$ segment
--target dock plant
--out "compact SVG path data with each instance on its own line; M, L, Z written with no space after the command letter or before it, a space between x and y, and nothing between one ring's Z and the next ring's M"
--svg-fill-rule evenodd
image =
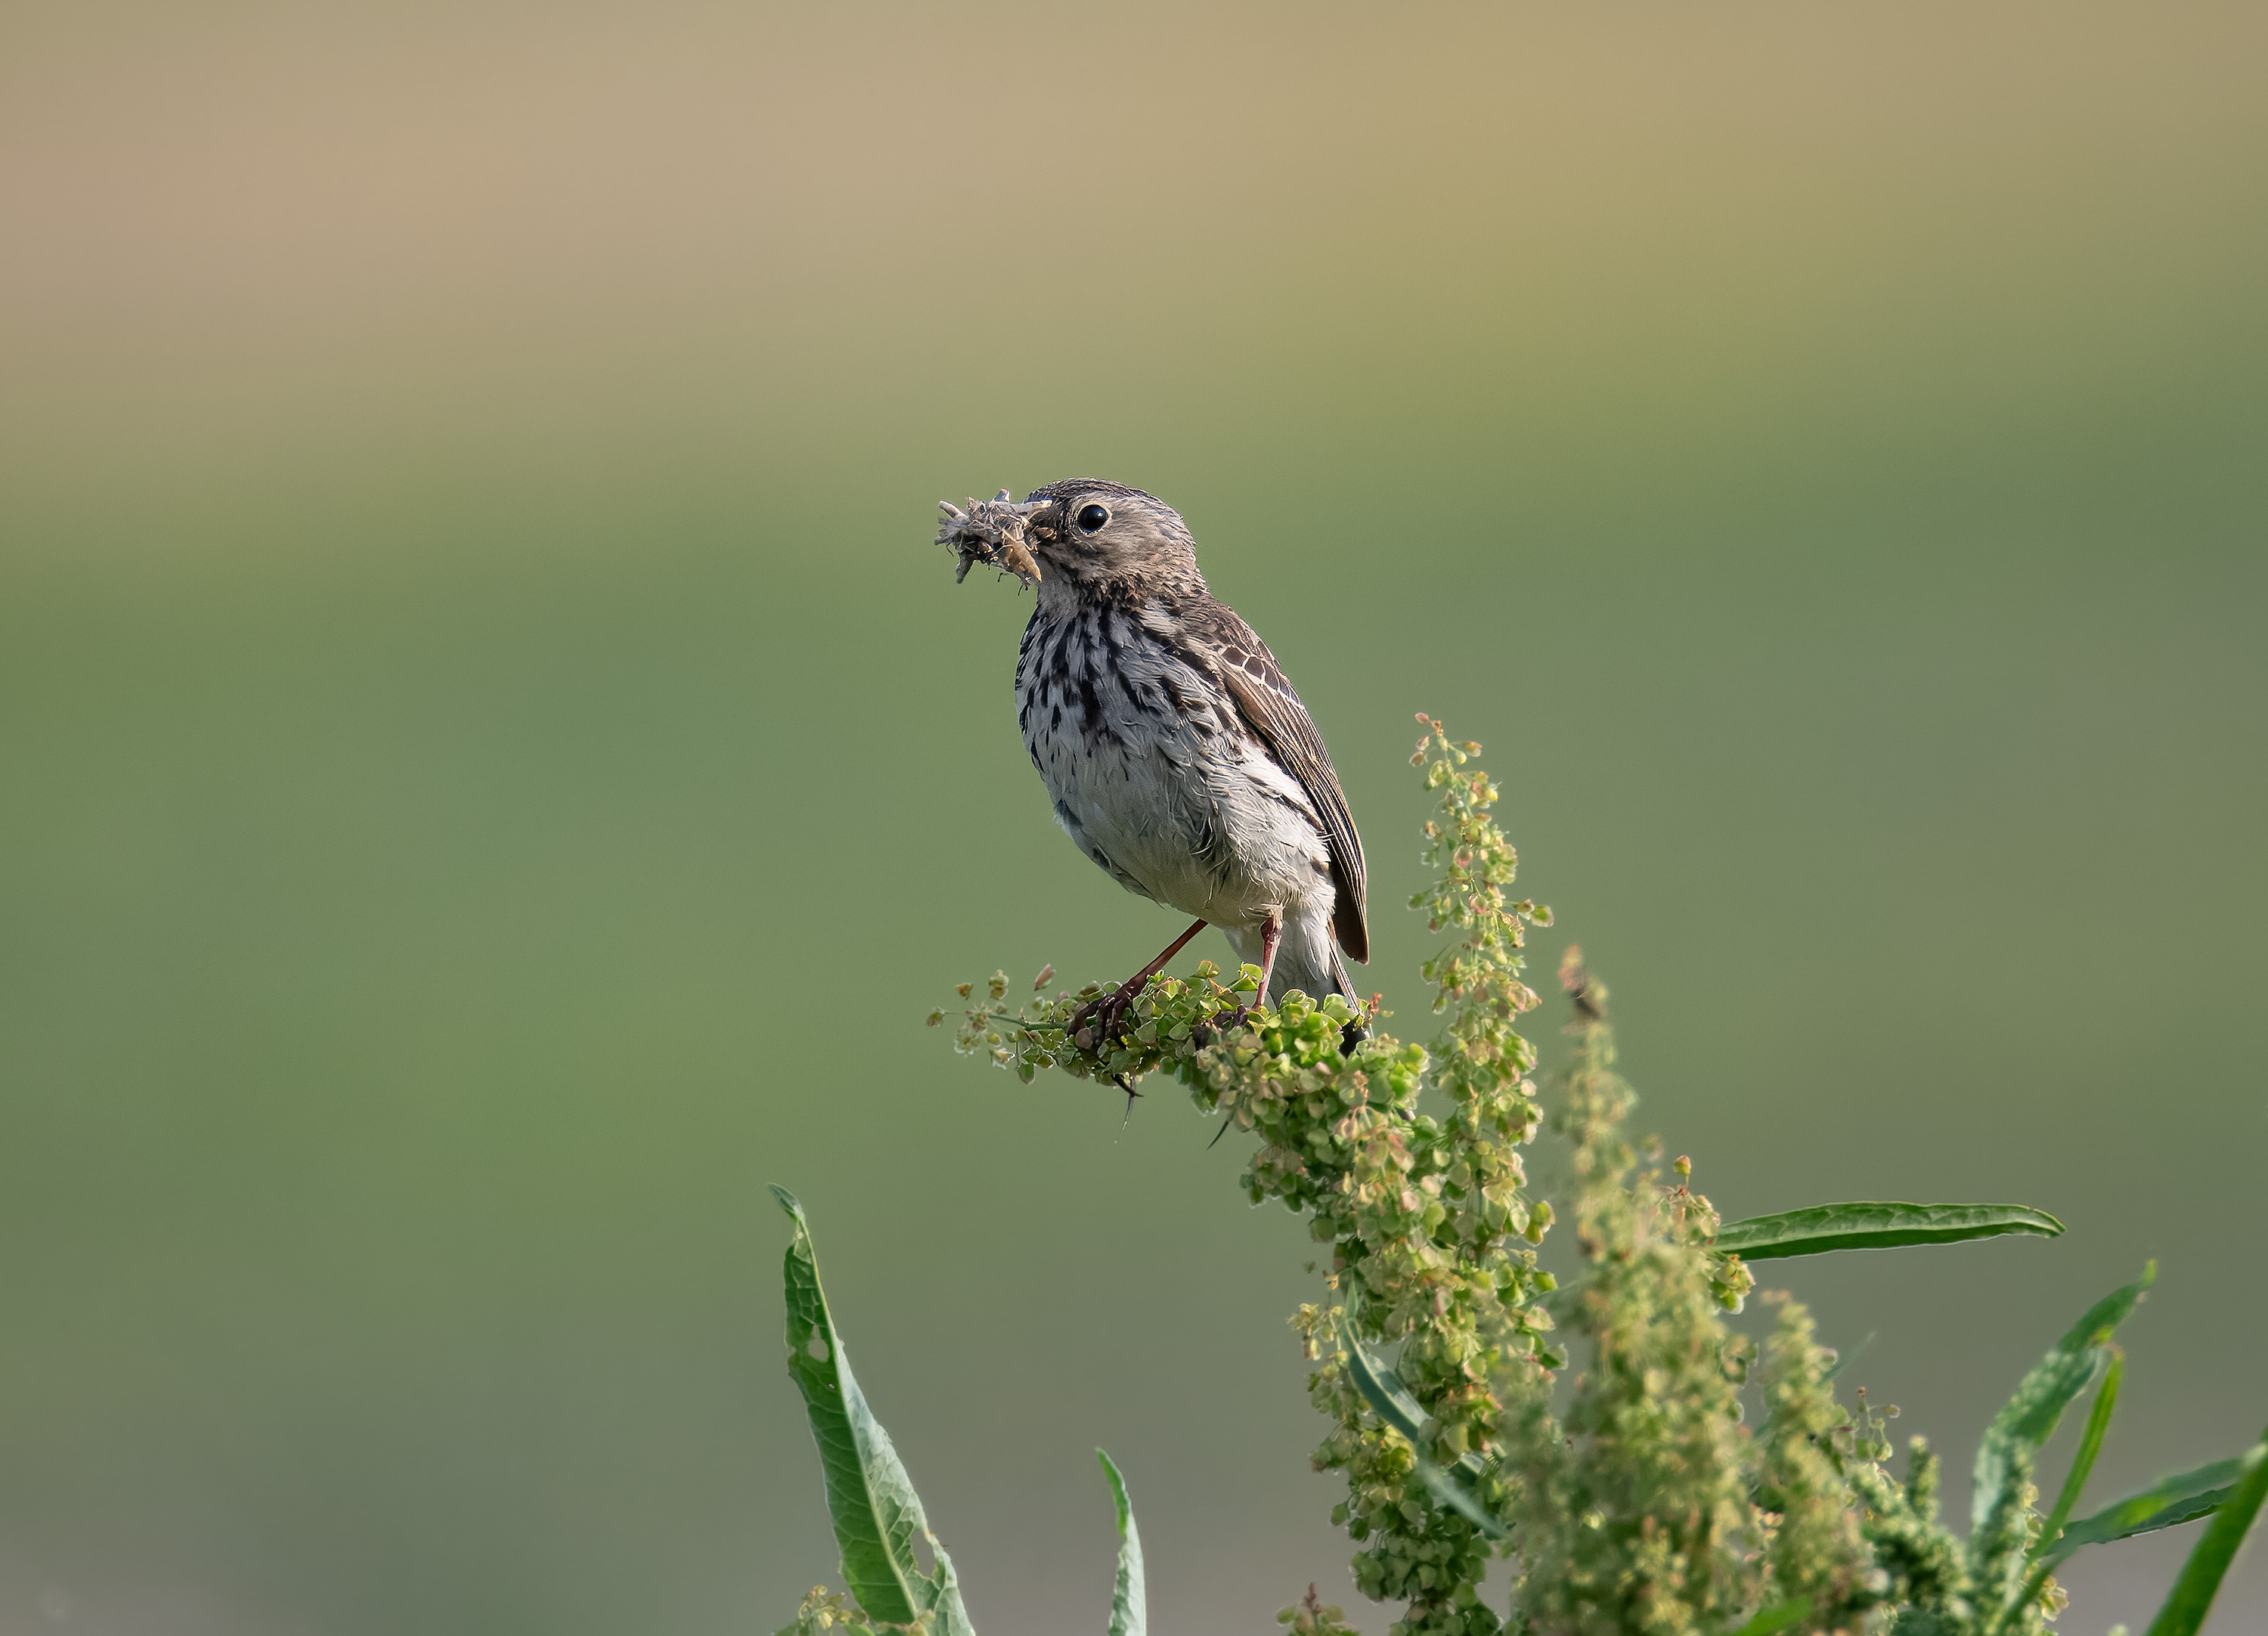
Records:
M1513 893L1518 859L1491 813L1499 792L1476 763L1480 750L1425 716L1413 763L1439 802L1423 833L1431 883L1411 901L1443 943L1422 968L1434 1026L1424 1043L1393 1037L1378 1002L1262 1000L1256 967L1153 977L1110 1038L1080 1048L1066 1026L1099 984L1012 1005L1006 975L962 985L928 1021L953 1024L955 1048L1033 1081L1046 1073L1127 1093L1170 1083L1250 1146L1238 1186L1300 1214L1319 1249L1320 1290L1290 1318L1311 1365L1306 1389L1326 1426L1310 1462L1344 1481L1331 1517L1349 1536L1359 1591L1400 1610L1389 1636L2042 1636L2067 1600L2055 1571L2077 1551L2200 1522L2202 1535L2146 1636L2193 1636L2268 1492L2268 1437L2084 1515L2078 1513L2124 1377L2116 1334L2147 1293L2152 1268L2089 1308L2018 1382L1977 1449L1966 1529L1942 1514L1940 1457L1923 1437L1894 1449L1888 1409L1842 1395L1838 1360L1800 1302L1756 1286L1756 1264L1797 1256L2062 1233L2055 1217L2023 1205L1851 1202L1727 1222L1695 1187L1689 1158L1663 1161L1629 1134L1635 1094L1616 1071L1606 986L1572 947L1557 971L1567 1019L1565 1066L1539 1087L1536 1051L1517 1025L1541 1003L1522 977L1526 937L1550 911ZM783 1191L795 1232L786 1259L789 1364L811 1417L847 1591L813 1590L784 1632L887 1630L973 1636L956 1576L887 1436L856 1383L821 1288L808 1222ZM1106 1622L1109 1636L1144 1636L1143 1558L1123 1476L1101 1457L1119 1514L1120 1555ZM2092 1397L2057 1498L2043 1512L2037 1466L2068 1411ZM1351 1636L1353 1625L1311 1587L1278 1618L1292 1636ZM1536 1190L1527 1160L1540 1138L1558 1145L1570 1181L1556 1204ZM1564 1285L1539 1265L1536 1249L1556 1227L1574 1234L1580 1265ZM1771 1313L1761 1345L1727 1323L1753 1297ZM1354 1020L1370 1031L1349 1050L1342 1035Z

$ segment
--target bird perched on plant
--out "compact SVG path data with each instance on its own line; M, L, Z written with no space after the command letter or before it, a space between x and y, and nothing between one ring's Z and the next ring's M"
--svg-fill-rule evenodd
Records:
M1073 1032L1094 1021L1107 1036L1145 983L1209 923L1224 931L1241 962L1259 965L1269 1000L1292 991L1357 998L1344 960L1368 961L1364 856L1357 829L1321 734L1291 683L1248 623L1211 594L1182 516L1152 495L1114 483L1073 478L1035 490L1025 499L947 505L938 540L960 552L961 575L974 561L1005 568L1035 587L1037 602L1020 644L1015 686L1020 730L1062 828L1080 851L1129 890L1197 917L1157 959L1081 1013Z

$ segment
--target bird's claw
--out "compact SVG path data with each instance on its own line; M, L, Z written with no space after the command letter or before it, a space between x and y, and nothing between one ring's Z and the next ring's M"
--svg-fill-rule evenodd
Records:
M1073 1015L1069 1025L1070 1038L1082 1050L1093 1051L1102 1043L1117 1038L1132 998L1123 988L1116 989L1085 1004Z

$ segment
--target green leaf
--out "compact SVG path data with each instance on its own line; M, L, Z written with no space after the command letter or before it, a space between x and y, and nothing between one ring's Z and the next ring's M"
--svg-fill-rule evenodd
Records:
M1795 1597L1765 1607L1729 1636L1772 1636L1803 1619L1812 1610L1809 1598Z
M2111 1333L2127 1318L2154 1280L2155 1261L2146 1262L2143 1278L2112 1293L2095 1303L2058 1342L2058 1351L2073 1352L2090 1345L2106 1345Z
M2154 1278L2154 1262L2141 1279L2097 1302L2020 1382L2016 1392L1988 1426L1977 1455L1972 1494L1972 1525L1969 1546L1970 1568L1981 1587L1994 1586L2003 1611L2021 1595L2029 1513L2022 1498L2042 1448L2056 1430L2063 1411L2109 1360L2109 1336L2131 1312Z
M2062 1222L2041 1211L2014 1205L1923 1205L1893 1202L1862 1202L1823 1205L1752 1218L1724 1225L1716 1234L1715 1248L1750 1261L1816 1254L1842 1249L1874 1249L1951 1242L2014 1234L2052 1237L2064 1232Z
M1140 1540L1122 1475L1107 1453L1098 1448L1097 1455L1113 1492L1116 1511L1120 1544L1108 1636L1145 1636L1145 1590Z
M1508 1537L1510 1529L1482 1505L1469 1485L1485 1468L1470 1454L1462 1457L1454 1471L1444 1470L1429 1456L1423 1430L1428 1417L1395 1372L1377 1360L1349 1328L1341 1328L1346 1351L1350 1373L1359 1392L1385 1422L1410 1441L1415 1473L1430 1496L1439 1504L1456 1513L1492 1540Z
M2193 1636L2204 1622L2222 1580L2268 1493L2268 1433L2243 1458L2244 1475L2228 1500L2220 1507L2204 1537L2192 1551L2168 1599L2150 1627L2146 1636Z
M2123 1380L2124 1354L2117 1347L2107 1347L2110 1363L2098 1387L2080 1444L2053 1508L2033 1538L2029 1554L2033 1566L2015 1594L2004 1604L2002 1616L1994 1629L2005 1627L2008 1615L2018 1608L2035 1604L2058 1557L2050 1555L2051 1549L2065 1531L2102 1447Z
M2042 1551L2042 1560L2051 1565L2065 1559L2084 1545L2112 1542L2180 1525L2213 1514L2234 1492L2246 1469L2243 1457L2219 1461L2160 1480L2147 1489L2120 1500L2071 1525Z
M789 1373L802 1393L819 1451L845 1581L860 1606L877 1623L908 1624L929 1614L934 1636L973 1636L950 1559L928 1526L920 1500L883 1427L873 1416L851 1371L820 1283L810 1232L800 1205L791 1193L775 1185L771 1190L796 1230L784 1260ZM923 1575L912 1548L917 1530L928 1540L937 1561L935 1574Z
M2032 1555L2038 1558L2066 1526L2100 1452L2115 1407L2123 1378L2124 1353L2112 1346L2110 1365L2098 1388L2081 1442L2054 1507L2042 1529Z
M2092 1348L2074 1353L2053 1352L2025 1375L2015 1394L1987 1428L1977 1458L1972 1503L1972 1528L1981 1532L2028 1476L2043 1443L2052 1435L2063 1411L2091 1382L2101 1360Z
M1422 1447L1421 1439L1427 1416L1395 1371L1377 1360L1348 1327L1341 1335L1349 1353L1350 1370L1359 1389L1381 1418L1416 1446Z

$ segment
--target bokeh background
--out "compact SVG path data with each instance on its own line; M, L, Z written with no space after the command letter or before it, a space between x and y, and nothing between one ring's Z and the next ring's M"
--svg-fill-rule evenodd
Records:
M931 547L934 500L1091 474L1148 486L1185 511L1216 588L1260 626L1323 724L1369 844L1378 985L1421 1035L1412 711L1486 741L1531 888L1594 962L1611 983L1643 1116L1734 1215L1845 1198L2023 1199L2062 1214L2067 1237L1786 1265L1864 1384L1964 1465L1992 1407L2088 1300L2161 1258L2096 1494L2242 1448L2268 1415L2261 1247L2268 459L2268 14L2257 5L757 7L21 4L0 29L0 1630L182 1632L768 1632L835 1566L814 1451L780 1363L777 1180L806 1199L853 1354L995 1636L1101 1627L1112 1548L1096 1442L1128 1470L1162 1631L1259 1631L1311 1581L1382 1630L1349 1583L1286 1314L1314 1291L1297 1223L1241 1202L1238 1152L1183 1104L1012 1081L919 1026L960 977L1121 975L1175 929L1063 843L1017 742L1008 687L1024 600ZM2146 1619L2189 1534L2082 1559L2066 1632ZM2259 1555L2231 1581L2217 1631L2268 1623Z

